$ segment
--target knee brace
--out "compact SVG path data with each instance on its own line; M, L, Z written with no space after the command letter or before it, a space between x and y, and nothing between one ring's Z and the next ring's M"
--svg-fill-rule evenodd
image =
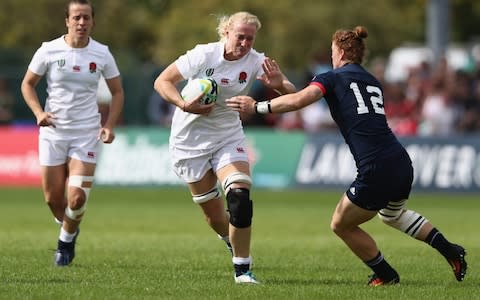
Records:
M196 195L192 195L192 198L195 203L200 204L204 203L210 200L220 197L220 193L217 188L218 187L214 187L214 188L207 192L203 194Z
M416 212L411 210L407 210L403 208L405 201L399 202L392 202L388 204L387 208L381 209L378 213L379 218L386 224L403 232L415 238L418 234L420 230L428 221L426 218Z
M86 209L86 205L93 182L94 176L85 176L73 175L69 177L68 186L76 187L82 189L85 194L85 201L83 205L79 208L74 210L67 205L65 211L65 215L69 218L76 221L80 221L81 220Z
M222 186L224 190L225 194L228 194L232 184L235 183L245 183L251 185L252 183L251 177L241 172L235 172L231 174L222 182Z
M228 209L230 214L230 218L229 223L238 228L246 228L251 226L253 213L253 204L249 197L249 190L244 188L233 188L228 191L226 198Z

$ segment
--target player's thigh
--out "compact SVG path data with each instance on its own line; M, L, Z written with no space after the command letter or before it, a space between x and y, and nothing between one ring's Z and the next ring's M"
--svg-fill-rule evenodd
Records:
M217 175L218 179L222 182L226 179L227 176L235 172L239 172L244 174L250 176L250 166L248 162L242 161L237 161L229 164L225 166L218 170L217 171Z
M355 204L350 200L346 194L344 194L338 203L335 209L334 213L332 217L332 225L331 225L333 229L341 229L352 228L364 223L370 220L375 216L377 211L369 210L362 208Z
M210 169L206 171L206 172L200 180L194 182L190 182L189 181L188 186L193 196L194 195L198 195L206 193L210 191L217 186L217 178L215 174L213 173L212 169Z
M44 192L45 197L47 201L63 201L65 192L65 186L68 172L66 163L61 165L53 166L41 166L42 187Z
M69 172L70 176L76 175L77 176L93 176L95 172L96 167L96 163L93 163L87 162L72 158L72 159L69 160L68 165Z

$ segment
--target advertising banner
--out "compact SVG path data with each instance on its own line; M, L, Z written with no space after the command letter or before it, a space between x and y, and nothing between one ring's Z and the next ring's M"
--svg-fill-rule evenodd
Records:
M41 184L40 173L40 169L38 159L38 128L34 127L0 127L0 186L36 186Z
M411 157L414 169L414 189L421 190L464 191L480 191L480 141L479 136L463 136L461 137L435 138L431 137L413 138L403 138L399 140L406 148ZM348 148L341 136L337 135L311 135L306 142L301 154L295 177L297 185L302 186L331 187L339 187L346 188L354 180L356 173L356 167Z
M348 148L339 134L327 134L307 135L302 132L286 132L246 128L246 132L253 182L256 187L275 188L302 187L337 188L346 189L356 176L356 167ZM104 144L100 153L95 178L95 185L128 186L148 186L185 185L172 170L168 146L169 130L164 128L120 128L116 130L116 140L111 144ZM414 168L414 188L418 190L433 191L480 191L480 136L462 136L445 138L405 138L399 139L411 156ZM2 127L0 131L0 186L40 186L41 182L38 158L38 127Z
M169 131L161 128L123 128L115 130L116 136L115 141L111 144L104 144L100 153L95 176L95 183L99 185L114 185L137 186L160 185L171 185L182 184L182 182L172 170L168 144Z
M128 186L163 185L175 185L184 184L172 170L168 146L169 130L159 128L129 128L117 130L115 142L109 145L104 145L100 154L95 179L96 184L103 185L124 185ZM298 158L306 136L302 133L293 134L289 133L276 133L270 130L246 131L248 152L250 159L254 184L261 187L284 188L290 186L294 181L294 171L298 163Z

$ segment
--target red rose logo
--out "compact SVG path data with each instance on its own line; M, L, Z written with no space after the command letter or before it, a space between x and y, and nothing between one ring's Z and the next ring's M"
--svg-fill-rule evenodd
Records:
M97 67L96 63L92 62L89 64L89 67L90 73L95 73L97 68Z
M247 78L247 73L245 72L241 72L239 75L239 83L245 83Z

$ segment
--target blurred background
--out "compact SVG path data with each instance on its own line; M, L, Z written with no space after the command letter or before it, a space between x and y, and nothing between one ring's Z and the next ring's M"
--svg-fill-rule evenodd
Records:
M288 77L300 88L304 87L313 75L330 69L330 46L332 33L338 28L351 29L358 25L364 25L369 31L367 42L369 51L364 65L380 79L384 86L385 110L391 127L408 149L414 160L417 186L430 189L477 190L480 185L480 148L477 142L480 129L480 32L477 25L480 15L480 2L468 0L369 0L357 1L335 0L264 1L174 0L90 0L95 8L96 25L92 37L109 46L119 65L125 90L125 108L120 124L119 138L112 147L105 147L97 172L99 184L144 185L181 184L169 171L167 145L172 107L153 90L153 81L163 68L198 43L206 43L218 40L216 29L219 16L246 9L259 17L263 25L258 34L254 48L277 60ZM0 4L0 23L2 30L0 37L0 125L0 184L37 184L35 119L21 97L20 84L31 57L42 42L56 38L65 32L64 1L44 0L2 0ZM354 177L355 169L332 120L326 104L320 101L302 110L281 115L242 116L249 137L257 182L265 187L277 187L302 185L342 187ZM275 94L255 85L251 95L259 99L270 99ZM108 113L108 95L99 89L99 106L102 114ZM45 81L38 88L39 95L45 100ZM19 146L21 140L28 140L28 146Z

